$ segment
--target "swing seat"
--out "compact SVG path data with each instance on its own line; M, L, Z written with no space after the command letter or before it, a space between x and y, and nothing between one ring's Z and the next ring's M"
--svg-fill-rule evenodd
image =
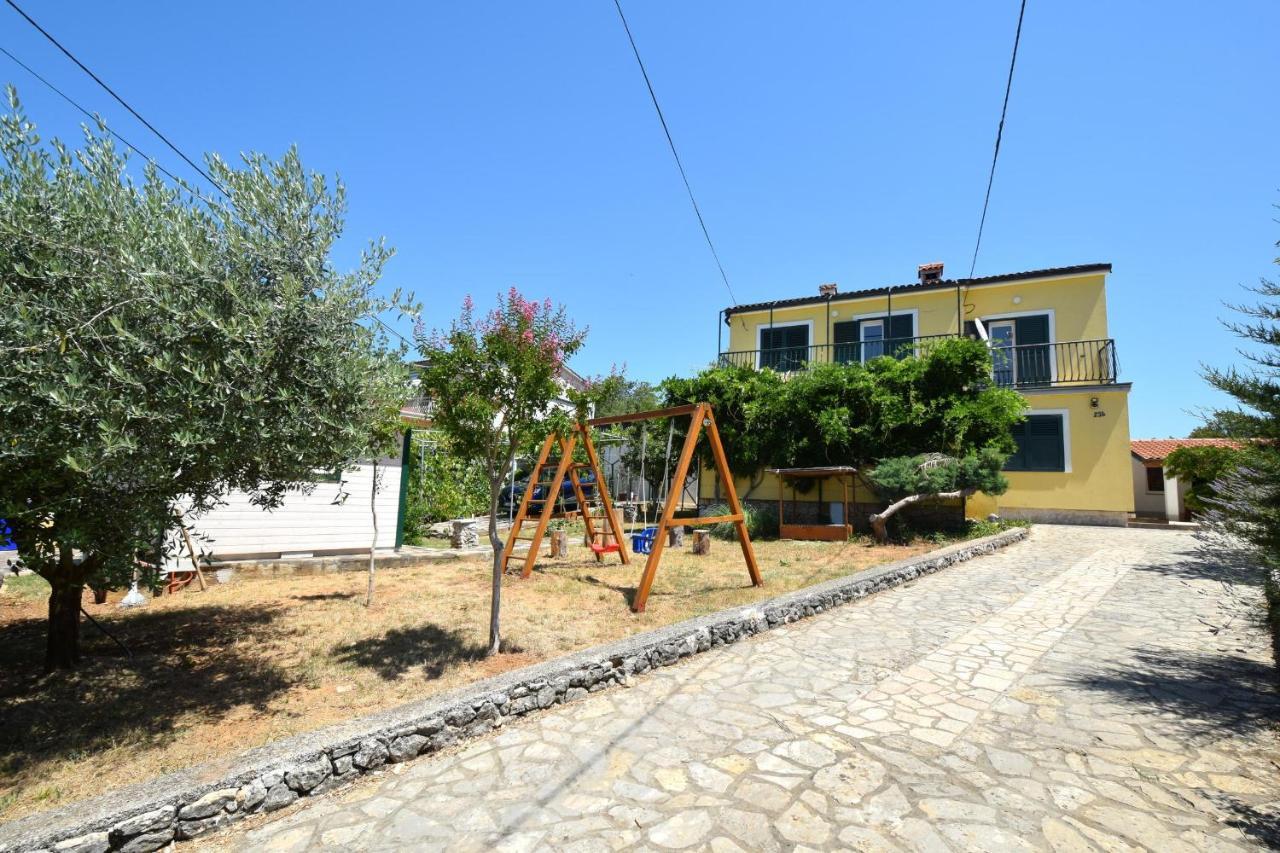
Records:
M631 534L632 546L633 552L639 554L651 554L658 527L646 527L643 531Z
M616 543L603 544L592 542L589 546L595 556L597 562L603 562L604 555L608 553L616 553L620 551L620 546Z

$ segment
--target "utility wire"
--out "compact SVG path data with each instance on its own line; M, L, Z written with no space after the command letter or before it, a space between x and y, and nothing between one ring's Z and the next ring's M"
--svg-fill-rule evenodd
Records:
M96 82L119 103L189 165L225 196L230 194L200 166L189 157L100 78L27 13L12 0L6 0L7 4L11 7L48 40Z
M231 194L175 145L153 125L141 116L118 95L100 78L82 63L36 22L11 0L5 0L19 13L106 91L110 94L154 134L225 196L229 198ZM0 46L0 52L22 68L90 119L97 123L99 118L6 49ZM107 131L128 148L152 163L164 174L180 186L191 188L187 184L108 126ZM405 344L412 347L413 343L375 315L370 315L378 325ZM192 190L195 195L207 204L212 204L197 192ZM265 223L260 224L278 238L280 237Z
M641 72L662 127L705 239L714 259L725 286L734 304L738 304L724 268L712 240L687 176L654 89L642 59L619 0L614 0L615 5Z
M0 52L92 121L98 123L100 118L76 101L1 45ZM178 186L185 188L211 208L216 205L206 198L116 131L107 126L105 130L129 149L152 164ZM384 329L407 345L414 346L411 342L375 315L369 315ZM270 231L270 227L263 222L263 227Z
M0 53L8 58L91 120L96 124L100 122L100 117L92 113L5 48L0 45ZM155 165L157 169L177 184L183 185L182 181L151 157L108 126L107 131L129 149Z
M973 255L969 277L973 277L988 209L990 198L1000 147L1014 73L1024 14L1026 6L1026 0L1022 0L1019 15L1000 119L996 136L992 163Z

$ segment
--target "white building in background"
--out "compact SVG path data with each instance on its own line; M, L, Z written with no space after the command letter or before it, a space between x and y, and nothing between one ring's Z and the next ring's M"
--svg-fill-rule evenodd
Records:
M363 461L337 475L319 475L311 491L289 493L281 507L267 512L251 503L247 492L231 492L223 505L203 515L186 518L197 549L213 560L293 558L367 552L374 540L372 507L377 507L377 552L392 552L402 544L405 501L403 474L408 433L402 437L402 454L377 461L379 488L375 499L372 493L374 470L373 461Z
M1168 475L1164 468L1164 461L1174 450L1184 447L1217 446L1238 447L1240 442L1223 438L1168 438L1164 439L1136 439L1131 441L1131 462L1133 481L1135 515L1140 519L1183 522L1192 520L1185 504L1190 485Z

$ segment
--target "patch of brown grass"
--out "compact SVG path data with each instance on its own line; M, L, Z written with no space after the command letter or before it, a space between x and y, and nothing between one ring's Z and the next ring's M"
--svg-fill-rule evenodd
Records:
M44 638L44 601L38 590L6 587L0 594L0 645L7 657L0 679L0 820L7 820L338 721L380 710L518 667L698 615L757 600L923 552L934 545L872 546L866 543L758 542L755 552L767 586L752 588L737 543L714 541L712 556L695 558L686 550L666 550L645 613L633 615L628 608L644 564L640 554L624 567L613 554L600 565L582 544L572 544L566 560L541 559L531 579L506 578L503 591L504 636L517 652L485 658L490 579L488 560L470 560L380 571L373 607L363 606L364 574L355 572L267 579L247 579L153 600L144 608L120 612L116 592L104 606L85 598L85 608L134 650L130 660L86 621L82 628L86 661L78 672L39 676Z

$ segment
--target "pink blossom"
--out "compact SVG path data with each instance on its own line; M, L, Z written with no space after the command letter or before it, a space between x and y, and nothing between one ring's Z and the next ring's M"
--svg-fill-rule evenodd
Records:
M532 344L534 341L534 335L532 329L526 329L523 333L523 341L527 344Z
M471 295L467 294L464 298L463 303L463 307L464 311L470 313L474 307L474 303Z

